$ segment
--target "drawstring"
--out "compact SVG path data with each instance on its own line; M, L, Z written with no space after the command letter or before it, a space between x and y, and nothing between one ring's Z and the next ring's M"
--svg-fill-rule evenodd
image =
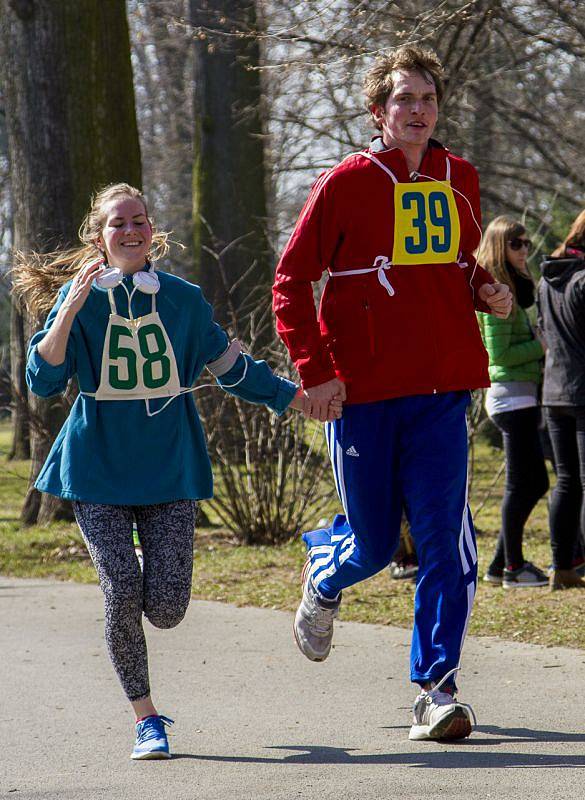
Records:
M329 275L333 278L365 274L373 272L377 272L378 280L381 285L385 288L389 296L393 296L395 292L386 275L386 271L391 268L392 263L387 256L381 255L375 258L372 267L355 270L345 270L333 272L329 269Z
M379 261L379 266L377 272L379 282L386 290L389 296L393 296L395 294L395 290L389 282L385 271L390 269L392 265L387 256L378 256L374 261L374 268Z
M155 411L150 412L149 399L145 399L146 408L148 417L152 417L162 412L173 400L182 395L200 390L201 389L210 387L214 388L218 388L218 383L209 383L194 387L183 389L176 395L171 396L160 408ZM234 384L219 384L219 388L225 389L228 388L233 388L243 382L247 374L249 361L244 357L244 370L242 376Z
M480 234L480 242L477 248L481 247L481 244L483 236L482 229L475 216L471 203L466 195L455 187L451 185L450 180L441 180L425 174L415 171L410 174L416 178L422 177L447 186L454 192L462 197L469 207L472 218Z
M478 252L481 247L483 239L483 234L481 226L477 220L471 203L466 195L450 184L450 171L446 180L440 180L416 171L411 174L415 177L422 177L444 185L448 185L451 190L461 196L467 204L470 210L472 218L480 234L480 240L477 249ZM475 290L473 286L473 281L478 264L477 259L476 260L469 283L471 290L473 300L475 301ZM468 267L468 263L458 261L459 265L462 267ZM449 160L447 156L447 163L449 166Z
M365 274L370 272L377 271L379 283L385 288L389 296L393 296L395 292L386 275L386 271L390 269L392 263L387 256L376 256L372 268L353 270L345 270L333 272L329 270L330 277L339 277ZM483 235L481 227L477 220L471 203L465 194L450 184L450 162L447 156L446 161L446 177L444 181L413 170L410 176L414 183L420 177L445 185L463 198L469 207L472 218L480 234L480 247ZM372 154L362 150L361 155L367 158L388 174L394 184L398 184L398 180L391 170ZM472 282L477 266L476 262L470 281L472 292L474 294ZM461 267L468 266L468 264L459 262Z
M131 294L123 282L119 284L124 290L128 299L128 305L129 321L134 323L135 319L132 312L132 300L138 288L137 286L133 287ZM108 296L112 314L117 315L117 310L113 291L110 287L108 290ZM155 295L151 294L151 313L155 313L156 311Z

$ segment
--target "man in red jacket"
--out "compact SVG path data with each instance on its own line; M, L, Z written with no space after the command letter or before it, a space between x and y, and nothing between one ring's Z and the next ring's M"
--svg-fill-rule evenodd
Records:
M450 739L470 735L472 710L455 700L455 679L477 581L477 555L473 526L467 500L467 452L466 413L470 389L488 386L488 360L476 322L475 309L507 317L511 309L511 294L476 263L473 253L481 238L479 187L476 169L432 139L443 89L442 66L433 52L406 45L381 58L368 73L365 84L368 106L379 134L366 150L352 154L317 179L279 263L273 291L277 327L299 372L313 415L325 422L329 400L338 396L345 401L342 419L327 423L326 434L337 488L344 510L329 528L304 534L309 556L303 574L303 596L293 625L298 646L310 660L321 661L328 657L342 589L375 574L389 563L398 541L402 508L406 510L420 563L411 654L411 680L422 687L415 703L410 739ZM326 268L330 275L316 316L312 285Z

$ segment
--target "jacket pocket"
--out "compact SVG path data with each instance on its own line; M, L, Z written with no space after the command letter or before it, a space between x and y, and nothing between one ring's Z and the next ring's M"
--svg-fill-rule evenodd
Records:
M337 278L335 286L330 288L321 305L321 329L337 372L346 380L369 369L375 350L375 321L371 302L364 282L348 278Z

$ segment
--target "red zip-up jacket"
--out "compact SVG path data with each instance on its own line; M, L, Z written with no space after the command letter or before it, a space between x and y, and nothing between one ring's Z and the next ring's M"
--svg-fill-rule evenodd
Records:
M347 403L362 403L403 396L461 390L489 386L488 359L476 321L475 310L490 311L477 295L481 284L494 282L490 274L477 264L472 254L479 243L481 225L478 176L473 166L431 139L417 174L409 175L406 159L400 148L386 149L377 138L368 150L351 155L319 177L311 191L277 267L272 297L278 333L285 343L306 389L337 377L346 384ZM320 280L324 269L330 271L317 316L311 284ZM401 217L395 233L396 201ZM353 276L342 273L371 269Z

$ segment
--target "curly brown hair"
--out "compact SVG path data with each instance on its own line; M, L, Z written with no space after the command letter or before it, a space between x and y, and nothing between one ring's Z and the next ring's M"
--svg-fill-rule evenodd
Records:
M439 105L444 95L444 74L442 64L434 51L414 45L405 45L392 50L378 58L374 64L367 72L364 81L364 91L368 110L371 112L373 106L384 106L393 88L392 73L397 70L412 71L419 72L429 83L433 81L437 95L437 101ZM373 123L378 129L382 126L372 117Z

